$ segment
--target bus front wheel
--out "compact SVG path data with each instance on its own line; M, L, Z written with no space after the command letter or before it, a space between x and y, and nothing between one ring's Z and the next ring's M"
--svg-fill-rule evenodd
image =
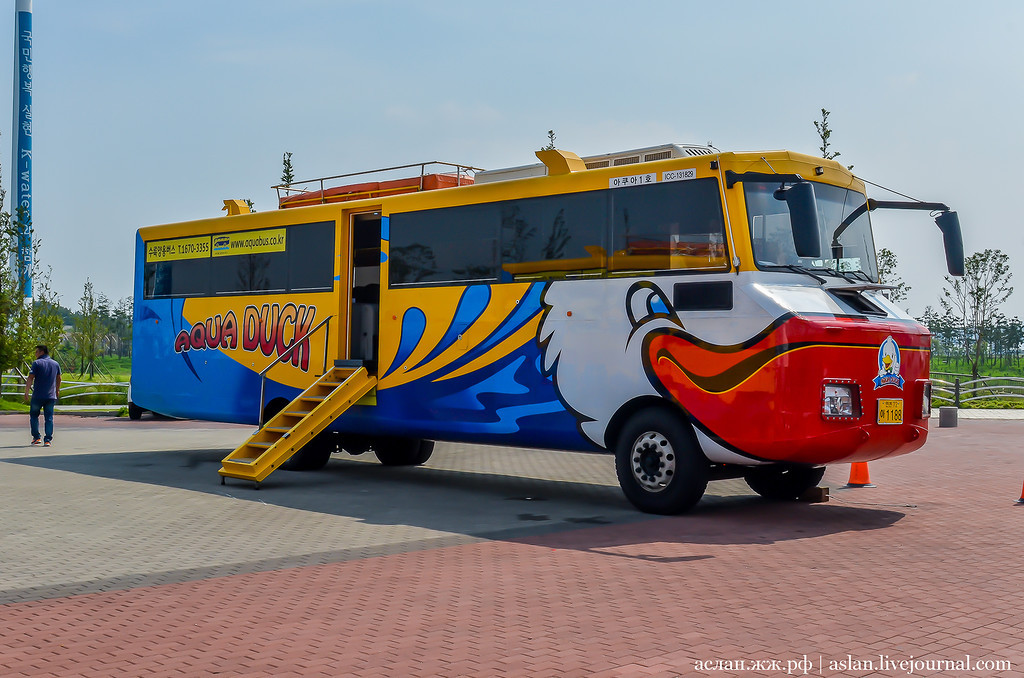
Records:
M825 467L789 466L764 466L753 468L745 474L744 478L750 488L759 495L769 500L784 501L794 500L802 495L807 491L817 486L822 479L825 471Z
M374 441L372 447L375 455L384 466L410 466L421 465L430 459L434 445L434 441L406 438L381 438Z
M626 423L618 437L615 453L617 474L620 486L627 499L639 510L652 514L672 515L684 512L693 507L703 496L709 480L709 464L697 445L689 428L676 413L662 408L643 410L636 414Z

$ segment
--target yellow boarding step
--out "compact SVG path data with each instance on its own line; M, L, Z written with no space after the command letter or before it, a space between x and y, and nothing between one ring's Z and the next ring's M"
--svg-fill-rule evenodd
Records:
M223 481L228 477L252 481L258 484L287 461L343 413L375 387L377 379L361 366L335 366L268 421L243 444L222 460L222 467L219 471Z

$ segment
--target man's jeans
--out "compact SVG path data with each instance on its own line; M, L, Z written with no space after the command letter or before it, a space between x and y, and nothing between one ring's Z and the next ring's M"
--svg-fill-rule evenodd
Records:
M38 418L42 410L44 415L45 435L44 442L50 442L53 437L53 420L54 406L57 401L53 399L43 400L32 399L30 406L30 422L31 432L33 440L38 440L40 437Z

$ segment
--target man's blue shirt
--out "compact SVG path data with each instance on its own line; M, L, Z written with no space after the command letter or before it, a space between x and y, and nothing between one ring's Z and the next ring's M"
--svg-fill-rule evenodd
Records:
M31 364L30 372L34 377L32 400L37 401L56 400L57 396L56 378L61 372L59 364L47 355L42 356Z

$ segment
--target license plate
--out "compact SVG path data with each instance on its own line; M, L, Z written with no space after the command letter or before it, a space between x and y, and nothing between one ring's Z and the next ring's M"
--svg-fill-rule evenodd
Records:
M878 399L877 423L881 425L903 424L903 399Z

